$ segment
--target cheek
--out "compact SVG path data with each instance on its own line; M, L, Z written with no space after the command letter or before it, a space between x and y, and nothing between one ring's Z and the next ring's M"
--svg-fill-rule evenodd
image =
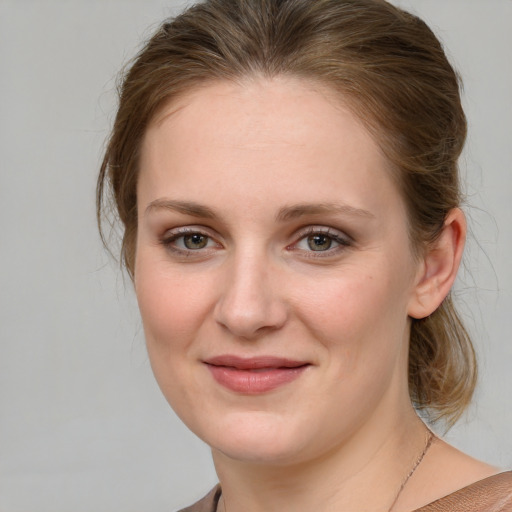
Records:
M340 335L352 335L367 327L391 320L385 312L396 312L405 311L404 298L400 286L395 286L385 273L380 273L369 271L365 272L358 269L344 269L339 276L334 275L320 282L317 281L310 286L296 287L301 294L302 310L310 317L310 322L319 327L330 328L336 330L343 325L343 330Z
M358 272L354 269L337 279L324 283L319 294L318 288L301 307L303 324L308 326L310 334L323 345L323 359L325 375L324 395L334 397L339 411L335 414L340 424L350 420L356 423L376 407L393 382L406 382L407 360L407 350L409 335L409 323L406 311L406 294L399 278L392 279L382 272ZM352 414L345 418L347 411Z
M192 279L183 271L179 272L167 265L153 259L140 256L137 262L135 277L135 286L138 303L142 318L149 356L156 373L157 365L163 365L178 366L180 358L193 356L193 341L205 321L212 304L213 286L205 283L203 279Z
M303 287L311 291L297 299L299 314L315 338L320 340L330 354L337 354L330 360L335 364L343 365L343 369L337 369L345 376L353 372L359 372L362 367L366 373L370 364L377 372L385 360L395 357L408 333L407 300L406 284L399 273L394 274L388 266L385 272L370 268L363 270L359 268L344 269L338 276L333 276L323 282L316 282L315 286ZM381 265L376 268L383 270Z
M136 294L143 323L148 355L154 375L159 386L170 405L186 420L188 405L200 392L195 383L194 372L198 363L198 353L194 342L202 325L209 303L204 287L197 286L195 280L186 279L182 273L172 271L167 264L140 255L137 261L135 276Z

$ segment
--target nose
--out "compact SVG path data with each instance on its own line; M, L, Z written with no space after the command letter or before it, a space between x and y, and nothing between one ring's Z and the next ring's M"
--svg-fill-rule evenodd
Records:
M239 257L237 261L226 262L227 270L223 275L224 279L222 290L214 311L216 321L237 338L253 340L259 338L265 334L280 329L286 322L288 313L286 303L280 293L279 286L278 269L273 270L264 257L252 255L243 257Z

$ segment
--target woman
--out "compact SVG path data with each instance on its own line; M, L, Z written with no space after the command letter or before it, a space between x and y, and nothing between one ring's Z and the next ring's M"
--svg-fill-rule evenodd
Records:
M465 240L466 224L461 210L457 163L467 133L457 77L436 38L422 21L380 0L210 0L193 7L163 26L144 47L123 79L119 108L98 181L99 212L107 185L124 228L122 259L134 281L152 367L163 394L188 427L210 445L221 485L187 511L311 511L512 510L512 475L460 453L434 435L416 413L421 410L427 421L455 422L471 399L477 375L471 342L450 299Z

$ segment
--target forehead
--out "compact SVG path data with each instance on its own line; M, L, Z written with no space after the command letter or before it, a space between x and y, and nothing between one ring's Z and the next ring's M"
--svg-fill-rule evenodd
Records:
M325 128L332 129L335 125L338 129L351 124L351 132L357 127L357 131L368 135L362 124L343 101L343 97L325 84L315 81L286 76L281 76L273 78L248 77L236 82L221 81L202 84L165 105L155 117L147 130L146 138L170 122L174 124L188 125L193 133L187 132L187 138L191 141L199 136L203 137L208 132L209 138L221 137L213 128L226 129L230 123L232 129L230 140L242 142L247 147L251 141L256 148L258 143L267 144L314 142L313 132L325 138Z
M199 199L210 198L212 191L226 198L265 197L267 201L277 195L281 201L302 202L308 194L328 202L339 201L338 194L355 207L361 207L357 203L375 199L375 190L392 187L387 161L376 142L360 121L332 90L324 86L293 78L247 80L241 83L219 82L196 89L164 107L148 129L142 146L139 197L149 201L170 194L174 197L194 193Z

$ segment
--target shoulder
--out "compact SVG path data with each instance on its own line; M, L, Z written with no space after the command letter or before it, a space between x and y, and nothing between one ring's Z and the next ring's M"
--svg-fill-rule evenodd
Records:
M405 489L396 512L412 511L425 512L512 512L512 472L502 472L497 468L477 460L455 448L437 437L428 454L411 479L410 483Z
M435 501L421 508L416 510L416 512L512 512L512 471L509 471L485 478Z
M221 493L219 484L217 485L203 498L194 504L177 512L216 512L217 506L218 501Z
M497 474L478 481L418 509L414 512L512 512L512 471ZM180 512L216 512L217 504L221 494L220 486L217 485L203 498L194 504L179 511Z

